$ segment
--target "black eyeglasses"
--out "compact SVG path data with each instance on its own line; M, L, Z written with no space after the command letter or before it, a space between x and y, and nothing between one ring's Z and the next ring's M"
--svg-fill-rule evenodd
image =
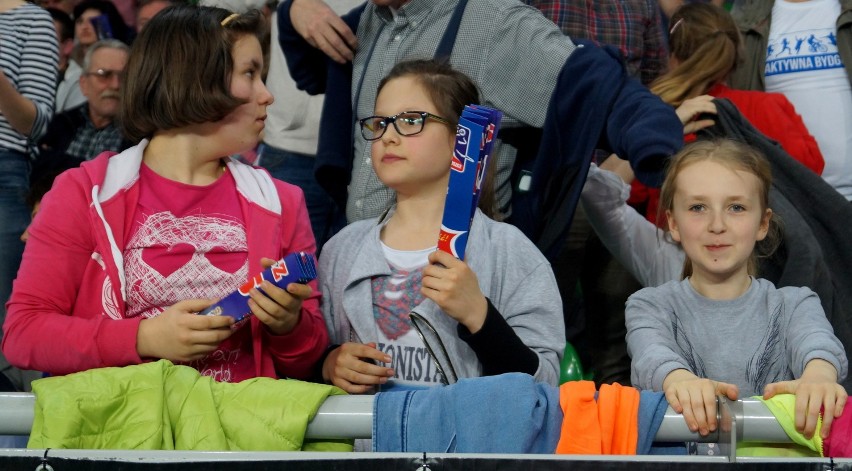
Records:
M84 74L88 76L93 76L105 82L110 80L114 77L118 77L120 81L123 76L123 71L119 70L103 69L98 69Z
M359 120L362 135L366 140L371 141L381 138L390 124L392 123L395 129L400 135L409 136L421 133L428 118L447 125L451 125L450 121L439 116L423 111L404 111L392 116L372 116L365 118Z

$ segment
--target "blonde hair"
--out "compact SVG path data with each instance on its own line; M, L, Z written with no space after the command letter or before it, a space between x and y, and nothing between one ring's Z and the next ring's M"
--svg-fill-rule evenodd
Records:
M769 195L772 179L770 164L764 155L751 146L728 139L719 139L715 140L697 141L687 145L677 154L670 161L660 194L658 216L673 210L673 206L677 177L684 168L697 162L710 161L718 163L730 169L750 173L758 179L761 215L769 206ZM771 256L780 244L781 236L781 227L776 215L773 214L769 221L769 230L766 237L757 243L748 263L748 275L757 276L757 259ZM692 264L690 259L686 256L681 278L684 279L692 275Z
M706 93L715 84L726 79L734 69L742 56L742 40L736 25L730 14L724 9L713 5L700 3L690 3L679 8L671 18L672 29L669 36L668 44L671 55L679 62L678 66L661 76L650 85L651 91L669 104L677 107L686 99Z

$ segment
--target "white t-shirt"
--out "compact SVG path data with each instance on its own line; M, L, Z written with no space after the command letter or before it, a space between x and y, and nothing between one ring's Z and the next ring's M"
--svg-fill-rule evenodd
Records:
M412 324L409 315L411 309L422 302L425 297L420 292L423 268L428 264L428 256L436 247L412 251L404 251L393 249L382 243L383 252L392 272L390 276L375 277L371 281L373 301L373 312L377 324L378 342L377 348L392 357L392 362L387 365L395 370L395 375L381 390L397 386L434 386L442 384L440 375L423 341ZM433 349L440 348L434 344Z
M779 0L774 3L767 51L765 75L766 91L783 93L792 102L819 146L826 163L822 177L848 199L852 201L852 90L838 51L836 39L836 21L842 9L838 0L813 0L796 3Z

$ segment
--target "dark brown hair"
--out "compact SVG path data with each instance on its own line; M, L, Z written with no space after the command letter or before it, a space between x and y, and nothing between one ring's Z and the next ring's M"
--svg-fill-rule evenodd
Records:
M377 90L377 96L386 84L392 80L403 77L411 77L421 84L434 105L439 116L450 121L452 126L456 126L463 110L466 105L479 103L479 92L477 86L468 76L452 67L447 61L431 59L411 60L397 63L381 81ZM486 171L478 207L488 216L497 219L498 215L495 191L495 182L496 156L492 155Z
M259 39L263 36L265 25L259 11L253 10L234 17L222 25L223 21L233 13L221 8L174 4L153 17L134 42L126 69L126 80L123 85L120 124L127 138L133 141L152 137L155 132L220 120L245 101L230 95L230 82L233 66L232 49L237 40L246 35L253 35Z
M49 7L45 9L50 13L53 20L61 25L59 36L60 43L65 41L74 39L75 31L75 23L67 13L56 8Z
M680 63L650 84L651 91L673 106L678 106L686 99L704 94L715 84L726 79L735 68L742 55L742 40L735 22L729 13L721 7L703 3L690 3L682 6L674 13L670 21L672 26L668 42L671 55Z
M677 154L670 161L660 194L658 216L673 209L674 196L676 192L676 180L681 170L692 164L703 161L712 161L734 170L747 172L755 176L759 182L761 214L769 207L769 193L772 181L771 166L765 156L753 147L730 139L719 139L715 140L697 141L687 145ZM769 229L765 238L757 243L748 264L748 274L757 276L757 259L771 256L780 244L782 230L777 215L773 213L769 220ZM685 278L692 275L692 263L686 256L681 278Z
M436 108L439 115L448 120L455 126L465 106L477 103L479 99L479 93L477 87L469 77L463 73L454 69L445 61L429 59L427 60L413 60L397 63L381 81L378 87L377 96L389 81L402 77L413 77L423 86Z

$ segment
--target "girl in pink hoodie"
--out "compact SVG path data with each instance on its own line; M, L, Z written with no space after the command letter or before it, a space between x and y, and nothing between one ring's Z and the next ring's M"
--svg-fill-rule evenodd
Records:
M251 321L236 329L228 316L197 316L199 312L287 253L316 250L302 193L298 188L271 178L265 171L239 163L226 157L253 148L261 139L267 107L274 100L261 80L263 57L260 42L262 22L258 11L239 15L217 8L176 5L155 16L134 43L123 81L121 122L127 136L141 143L117 155L104 154L60 176L44 200L31 228L22 264L9 301L2 348L9 361L20 368L63 374L99 367L129 365L160 358L190 365L220 381L236 382L256 376L305 378L327 344L327 333L319 311L319 294L315 284L291 284L284 290L265 283L251 293Z

